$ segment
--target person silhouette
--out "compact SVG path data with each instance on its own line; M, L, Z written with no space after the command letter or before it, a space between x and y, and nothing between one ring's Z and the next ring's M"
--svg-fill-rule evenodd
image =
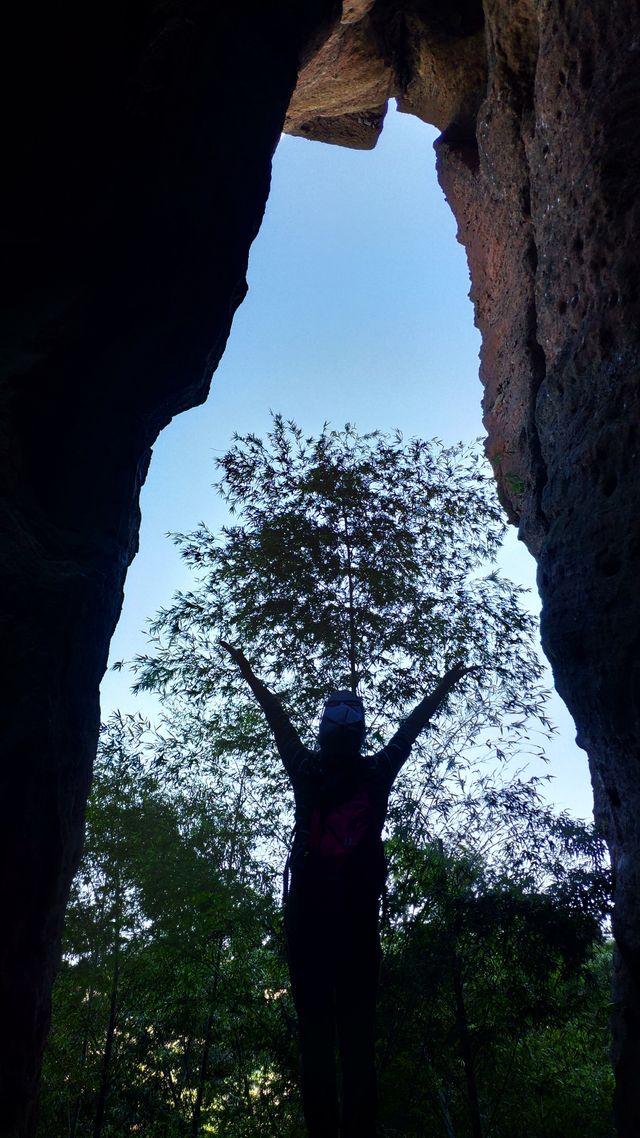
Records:
M377 1106L375 1059L375 1014L380 960L379 907L386 871L382 837L390 790L416 739L460 679L475 669L456 663L402 723L385 747L371 755L362 754L365 720L363 702L354 691L338 690L325 703L319 727L319 749L307 749L278 699L257 676L241 650L221 641L249 686L266 717L295 796L295 833L288 861L284 921L290 979L298 1021L303 1109L309 1138L375 1138ZM340 1062L340 1091L339 1095L336 1044Z

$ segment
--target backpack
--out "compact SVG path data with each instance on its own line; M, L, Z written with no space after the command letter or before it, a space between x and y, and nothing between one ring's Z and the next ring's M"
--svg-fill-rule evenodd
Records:
M312 810L310 821L309 850L313 857L322 861L329 868L345 868L354 858L362 857L364 849L378 844L380 838L369 790L365 787L358 787L347 800L328 808L316 807Z
M360 783L345 798L332 805L318 805L311 810L309 840L302 871L307 897L312 897L319 911L335 912L367 900L373 901L380 896L384 888L386 869L381 832L381 821L368 788ZM285 865L283 899L286 903L289 891L290 857Z

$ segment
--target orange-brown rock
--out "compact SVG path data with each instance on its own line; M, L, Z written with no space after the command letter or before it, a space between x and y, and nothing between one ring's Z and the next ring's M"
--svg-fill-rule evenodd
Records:
M301 71L285 122L286 133L360 149L372 148L377 143L389 97L397 96L399 108L443 129L454 123L473 121L486 85L486 56L481 8L447 9L445 13L435 5L384 3L362 0L344 5L342 19L324 44L313 54Z
M371 3L350 4L341 22L302 70L285 119L285 131L290 134L359 149L369 149L375 146L381 130L389 96L394 93L394 74L389 62L380 55L371 22L366 15Z

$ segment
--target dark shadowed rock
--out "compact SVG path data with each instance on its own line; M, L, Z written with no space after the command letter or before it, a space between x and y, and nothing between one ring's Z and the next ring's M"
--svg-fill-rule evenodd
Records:
M330 0L299 4L258 0L227 7L197 0L164 3L110 4L98 11L77 2L49 9L27 3L11 8L15 25L2 74L8 89L2 105L11 111L4 143L4 205L0 218L4 288L1 391L2 637L5 665L0 806L0 1022L0 1136L29 1135L68 887L80 854L84 810L98 730L98 687L121 604L125 573L137 546L139 494L156 434L176 413L203 400L225 344L234 311L244 296L248 252L261 220L269 187L271 154L277 142L303 53L340 12Z

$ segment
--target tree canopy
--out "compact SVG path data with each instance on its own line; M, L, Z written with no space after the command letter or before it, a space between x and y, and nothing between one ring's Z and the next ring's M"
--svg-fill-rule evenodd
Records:
M534 643L534 621L523 602L523 590L501 575L494 561L505 529L489 473L476 446L452 446L375 432L361 436L350 424L339 432L326 425L315 439L276 414L268 437L236 436L232 447L217 463L222 476L217 488L230 511L231 522L215 533L205 525L173 537L194 574L194 588L180 593L150 624L150 652L137 659L138 688L160 692L171 711L189 719L194 737L207 733L213 762L252 761L256 777L275 774L271 743L262 718L218 643L222 637L242 646L264 680L279 692L307 742L312 743L321 703L328 693L343 685L357 687L366 703L370 745L379 745L444 670L460 658L478 667L480 680L468 681L450 698L434 729L415 746L422 810L437 811L433 800L451 795L453 778L472 761L500 761L524 751L541 754L543 737L549 730L541 665Z

